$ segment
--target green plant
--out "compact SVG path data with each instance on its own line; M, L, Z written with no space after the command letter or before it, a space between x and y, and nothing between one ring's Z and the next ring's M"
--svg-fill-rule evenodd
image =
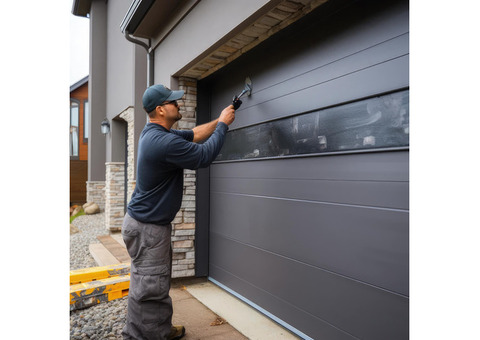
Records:
M85 215L85 213L83 209L82 209L76 214L71 216L70 219L70 224L71 224L73 220L79 216Z

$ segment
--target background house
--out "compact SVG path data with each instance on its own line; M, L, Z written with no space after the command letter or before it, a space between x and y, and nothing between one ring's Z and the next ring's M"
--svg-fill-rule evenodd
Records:
M70 204L84 204L86 201L86 182L88 178L88 136L89 132L88 111L88 75L74 84L70 86L70 128L69 137L70 173Z
M159 83L187 92L178 129L189 128L215 118L243 88L244 78L251 77L253 84L252 96L245 98L219 157L211 168L185 172L184 201L173 225L174 266L173 277L204 276L262 311L303 338L322 339L408 339L409 294L409 1L293 0L197 1L125 0L111 1L79 0L74 2L73 13L90 17L91 51L89 88L91 121L87 193L88 200L103 200L109 230L120 230L125 205L135 184L135 158L139 135L147 119L140 100L147 85ZM101 135L99 127L104 117L109 120L112 129L107 136Z

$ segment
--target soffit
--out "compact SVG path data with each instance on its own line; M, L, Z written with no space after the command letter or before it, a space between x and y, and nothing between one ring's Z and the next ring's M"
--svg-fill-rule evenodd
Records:
M178 15L188 10L199 1L187 0L165 1L157 1L159 0L153 2L153 3L143 19L135 30L134 35L141 38L150 38L158 35L162 31L171 26L178 20Z
M281 30L298 20L316 8L327 2L329 0L284 0L268 12L257 19L245 29L199 60L177 72L176 76L189 77L199 80L206 77L220 69Z

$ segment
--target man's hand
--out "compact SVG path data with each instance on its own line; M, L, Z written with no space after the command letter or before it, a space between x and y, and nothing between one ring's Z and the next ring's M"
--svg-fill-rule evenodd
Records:
M233 105L230 105L224 109L221 113L218 120L219 122L223 122L228 125L229 125L234 121L235 117L235 111L233 107Z

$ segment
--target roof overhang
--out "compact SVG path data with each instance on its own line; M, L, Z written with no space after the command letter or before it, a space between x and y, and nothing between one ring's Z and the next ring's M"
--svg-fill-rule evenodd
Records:
M154 0L134 0L130 6L124 18L121 23L120 28L123 33L127 32L131 34L135 34L138 27L151 7L156 1Z
M74 91L88 82L89 78L88 74L87 76L78 81L72 85L70 87L70 92Z
M330 0L272 0L233 31L227 33L223 39L176 72L173 76L181 76L193 78L200 80L220 69L273 35L309 13ZM135 37L153 40L153 50L157 47L176 27L201 0L178 0L174 1L162 0L133 0L133 1L120 26L122 33L126 32Z
M210 50L204 53L173 75L193 78L199 80L208 76L230 63L256 46L306 15L315 9L325 4L328 0L283 0L281 1L272 1L273 6L267 12L253 18L246 27L242 27L241 30L231 35L227 35L225 40L220 43Z
M76 16L84 17L88 17L90 12L91 4L92 0L75 0L73 1L72 10L72 14Z
M162 31L178 23L200 0L178 0L174 1L158 0L133 0L120 26L122 33L127 32L132 35L139 38L152 39Z

